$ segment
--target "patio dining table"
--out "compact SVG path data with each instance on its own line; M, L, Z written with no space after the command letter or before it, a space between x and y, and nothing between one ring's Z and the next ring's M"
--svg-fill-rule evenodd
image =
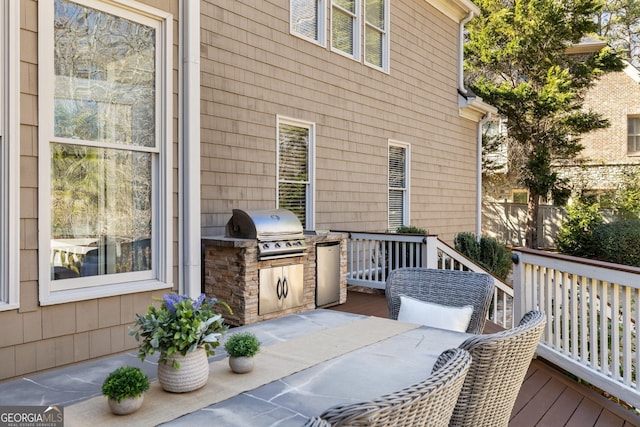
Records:
M231 374L224 353L210 359L210 380L202 390L183 394L174 394L158 391L146 399L141 411L129 416L108 420L110 425L122 419L125 425L201 426L280 426L302 426L310 417L318 415L331 406L368 400L393 392L425 379L429 375L438 356L447 349L456 347L467 338L468 334L325 309L319 309L232 329L229 333L247 331L254 333L262 343L262 351L256 357L256 368L248 374ZM65 408L65 422L81 421L84 417L110 416L105 413L82 413L86 408ZM164 418L157 418L157 411L161 411Z

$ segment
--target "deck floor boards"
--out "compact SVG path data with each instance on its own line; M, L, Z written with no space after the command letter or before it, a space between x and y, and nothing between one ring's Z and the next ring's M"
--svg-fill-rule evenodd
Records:
M553 366L540 359L534 359L531 364L517 398L509 425L511 427L622 427L640 427L640 416L620 406L567 376ZM346 303L328 308L335 310L380 317L389 317L385 296L381 293L370 293L349 291ZM492 333L498 331L500 327L488 321L484 333Z

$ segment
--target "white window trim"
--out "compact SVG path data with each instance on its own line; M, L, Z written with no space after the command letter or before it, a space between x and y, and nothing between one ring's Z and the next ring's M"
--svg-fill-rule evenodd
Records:
M362 33L362 38L363 52L362 61L365 65L385 73L389 73L390 55L390 33L391 35L390 26L390 0L383 0L385 5L384 27L383 34L382 61L382 66L381 66L367 62L366 57L366 28L367 24L366 19L366 10L363 9L363 15L362 24L363 28ZM366 8L366 1L363 7Z
M4 59L2 68L0 72L3 85L0 89L0 101L1 123L3 143L1 147L2 171L0 182L3 197L0 201L1 216L0 233L3 237L0 241L0 284L1 290L0 311L12 310L19 307L19 297L20 247L19 243L20 217L19 191L20 185L20 133L19 113L20 109L19 94L20 82L19 78L20 40L20 2L9 1L1 3L3 22L0 22L0 48L1 54Z
M327 0L318 0L318 15L317 19L318 23L318 39L313 39L294 30L293 9L292 0L289 0L289 10L290 14L289 18L290 28L290 34L312 43L326 48L327 30L327 17L326 13L327 7Z
M50 143L62 140L53 136L54 85L40 84L39 89L39 223L39 297L41 306L169 288L173 287L172 281L173 273L172 240L173 236L172 153L173 58L173 17L170 13L147 6L132 0L99 1L95 0L73 0L83 5L124 17L138 22L147 20L157 25L157 48L159 55L156 65L157 74L156 87L156 124L159 154L158 165L152 169L152 180L157 189L157 196L153 206L154 217L152 227L153 254L152 266L154 279L136 280L136 274L127 273L121 275L135 281L113 283L118 274L91 277L93 286L77 288L68 280L57 280L56 287L50 277L50 235L51 225L50 202ZM53 39L54 1L38 2L39 82L49 82L53 73ZM105 148L115 148L109 144L100 144Z
M311 230L315 230L315 137L315 131L316 127L315 123L303 121L288 117L276 115L276 164L275 207L279 207L279 173L280 145L279 132L281 124L285 124L308 128L310 141L309 144L309 151L308 155L309 161L308 167L309 179L309 191L307 192L306 229Z
M411 170L411 155L410 144L393 140L388 140L388 148L395 146L405 148L405 186L403 202L403 226L410 226L410 208ZM389 217L389 194L391 190L389 186L389 168L387 167L387 190L388 188L387 197L387 230L390 230ZM389 161L389 148L387 151L387 165Z
M348 58L353 59L359 62L361 61L361 53L363 50L361 47L363 43L362 32L363 24L360 22L364 22L363 15L363 7L360 0L355 0L355 10L354 14L355 18L353 31L354 31L352 43L353 41L354 51L352 55L337 48L333 47L333 29L332 22L333 24L334 0L330 0L330 22L331 22L329 34L330 34L330 46L332 51ZM350 14L351 12L347 11L338 5L334 6Z

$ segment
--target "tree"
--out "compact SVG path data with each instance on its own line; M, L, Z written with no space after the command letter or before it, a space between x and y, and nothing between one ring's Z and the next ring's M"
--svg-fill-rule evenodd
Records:
M625 52L627 60L635 66L640 66L640 0L607 0L601 11L596 15L597 29L597 34L605 38L612 47L617 48Z
M596 30L595 16L600 12L603 4L596 0L476 0L482 13L467 24L468 36L465 46L466 83L475 93L497 108L500 116L506 119L509 142L509 168L529 191L526 232L526 246L533 248L537 246L537 220L539 203L542 197L553 197L554 201L562 203L570 193L567 180L560 179L553 166L571 160L581 151L580 135L609 125L597 112L582 110L584 92L602 73L622 69L623 64L619 54L606 47L597 53L577 57L566 54L567 47L580 41L584 35L592 33Z

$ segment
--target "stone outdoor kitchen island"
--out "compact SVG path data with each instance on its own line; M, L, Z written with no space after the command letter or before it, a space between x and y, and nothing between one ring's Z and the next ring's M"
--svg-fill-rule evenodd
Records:
M204 292L209 296L214 296L228 303L233 311L233 315L225 315L228 324L239 326L316 308L316 285L317 273L316 262L317 244L340 242L339 300L335 304L344 303L347 297L346 284L347 258L346 243L347 233L328 233L326 234L304 234L307 250L297 256L263 260L258 257L258 242L254 239L244 239L220 236L203 238L204 252ZM302 279L289 279L287 297L295 302L291 305L284 304L281 308L265 310L265 294L273 292L272 286L278 286L265 283L265 271L280 268L298 270L289 274L295 276L301 274ZM302 280L299 289L295 282ZM276 293L281 293L279 286Z

